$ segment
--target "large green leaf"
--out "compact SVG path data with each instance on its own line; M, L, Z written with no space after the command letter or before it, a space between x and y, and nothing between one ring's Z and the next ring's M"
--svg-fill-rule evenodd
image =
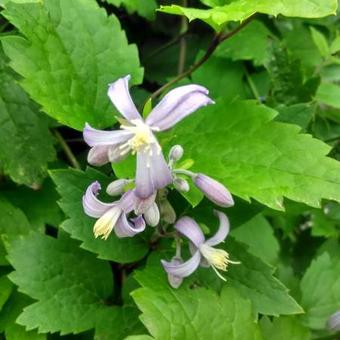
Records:
M55 156L55 151L53 147L53 139L48 129L47 123L42 117L38 109L37 105L33 103L17 83L12 70L7 67L5 63L4 55L0 49L0 120L1 124L0 143L0 168L17 183L37 187L45 176L47 172L48 162L54 160Z
M340 300L340 255L338 245L336 243L336 250L335 254L331 254L325 252L314 260L312 262L310 266L307 270L301 282L300 288L302 292L302 296L301 303L306 312L304 319L305 324L312 329L317 329L321 330L325 328L326 322L330 315L339 310Z
M112 294L113 284L111 269L107 262L98 260L94 255L78 248L78 243L63 236L56 239L37 233L33 233L26 237L12 242L9 247L9 261L15 270L9 276L10 280L19 286L19 290L38 301L26 307L17 320L19 324L24 325L29 330L36 328L41 332L54 332L59 331L63 334L70 333L78 333L93 328L96 322L96 318L106 307L104 301Z
M203 288L191 287L187 282L179 289L175 290L167 283L165 275L159 263L155 264L136 274L136 279L143 286L132 293L133 298L143 313L140 318L154 338L159 340L206 339L228 339L232 340L261 339L258 326L253 319L251 303L243 298L232 287L225 287L219 296L214 291Z
M155 12L157 8L157 5L156 0L103 0L101 1L106 1L118 7L120 6L124 6L130 15L131 14L135 12L136 12L140 15L146 18L146 19L153 20L155 16Z
M132 238L125 238L121 239L117 237L113 232L107 240L96 239L93 234L93 226L96 220L89 217L84 213L82 205L82 198L88 186L93 182L97 180L102 184L103 192L110 181L108 177L98 171L89 168L84 172L72 169L66 170L56 170L51 172L51 176L57 186L57 190L61 196L60 207L69 218L60 226L74 238L82 241L82 247L95 253L101 258L123 263L136 261L140 259L147 253L148 249L147 244L140 237L136 236Z
M336 84L330 83L321 83L317 91L315 98L318 102L329 105L336 108L340 108L340 86Z
M248 200L252 197L264 204L276 209L283 209L283 196L312 206L319 207L321 198L325 198L340 201L340 165L336 160L326 157L330 150L329 146L307 135L299 133L300 128L294 125L272 121L276 115L276 111L251 101L231 101L221 98L216 100L217 103L201 110L176 126L166 137L169 144L181 144L184 148L186 157L193 159L194 163L192 170L205 173L221 181L230 189L232 193L244 199Z
M260 322L261 329L263 334L264 340L310 340L311 336L310 332L307 328L303 326L297 317L293 316L282 316L279 318L274 318L272 323L268 318L262 318Z
M24 36L6 36L1 39L6 53L11 60L11 65L24 79L20 82L23 87L42 107L45 112L62 123L77 129L82 129L86 121L98 127L107 127L115 121L113 108L106 94L108 84L120 77L131 73L133 84L141 81L142 75L136 47L128 44L125 36L116 17L112 16L108 17L103 9L100 9L94 0L47 0L40 3L32 3L22 4L8 3L2 13Z
M166 6L161 6L160 11L171 14L180 15L184 15L191 21L197 19L202 20L218 31L222 29L227 22L232 21L243 21L255 13L262 13L276 16L280 14L290 17L294 17L317 18L335 14L337 7L337 0L325 0L321 1L309 0L281 0L277 1L267 0L260 0L256 1L248 0L235 0L228 4L219 6L209 9L205 9L187 8L176 5ZM222 2L213 2L209 1L209 5L222 5Z

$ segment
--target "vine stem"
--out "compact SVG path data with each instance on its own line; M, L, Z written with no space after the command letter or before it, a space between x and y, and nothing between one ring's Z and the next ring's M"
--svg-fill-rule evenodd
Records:
M230 32L226 33L221 32L216 34L210 44L205 54L195 63L185 71L184 71L154 92L149 98L151 100L156 98L164 91L182 79L188 76L192 73L207 61L216 49L220 43L230 38L236 34L246 26L254 18L255 14L254 14L242 22L237 28Z
M180 74L184 71L186 58L187 50L187 45L186 38L184 35L180 40L180 48L178 66L178 74ZM188 28L188 21L186 17L182 15L181 20L181 33L187 32ZM182 5L183 7L187 7L187 0L182 0Z
M64 152L68 159L71 165L76 169L81 169L80 165L69 146L68 145L60 133L56 130L54 130L54 134Z

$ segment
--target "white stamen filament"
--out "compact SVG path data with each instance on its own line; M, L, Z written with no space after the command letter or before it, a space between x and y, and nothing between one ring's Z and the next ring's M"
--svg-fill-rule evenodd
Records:
M219 270L223 271L227 271L227 266L228 268L229 263L235 264L239 264L241 263L237 261L233 261L229 260L229 253L222 249L217 249L210 246L206 244L202 244L200 247L200 251L203 256L208 262L212 267L216 273L222 280L226 281L226 279L217 271Z

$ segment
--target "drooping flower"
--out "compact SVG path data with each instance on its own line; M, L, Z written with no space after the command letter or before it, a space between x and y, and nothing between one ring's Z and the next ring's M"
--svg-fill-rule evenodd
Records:
M83 132L85 141L91 148L88 158L89 163L96 165L101 165L109 162L117 162L124 158L129 152L136 153L137 157L136 177L135 182L136 187L135 191L136 195L142 198L146 198L150 196L157 190L163 188L172 182L172 178L170 170L165 160L159 144L154 134L155 132L164 131L172 127L178 122L201 107L214 102L208 97L208 90L202 86L196 85L188 85L179 87L169 92L155 107L144 121L133 102L129 93L128 82L131 76L127 76L118 80L109 86L108 94L113 104L125 119L121 126L121 130L109 131L103 131L92 128L89 124L86 124Z
M215 212L219 219L219 228L215 235L206 240L198 224L191 217L183 217L176 222L175 229L181 234L187 237L191 243L190 246L190 250L192 254L191 258L185 262L181 263L174 263L173 261L169 262L162 260L162 264L166 272L176 277L183 278L189 276L197 269L199 265L204 266L211 266L216 273L222 280L226 280L220 273L219 271L226 271L229 263L238 264L239 262L232 261L229 259L229 255L224 249L217 249L213 247L224 241L228 234L230 227L228 218L224 213L217 211Z
M91 217L98 219L95 224L93 230L96 238L100 236L106 240L112 231L114 230L117 236L121 238L126 237L131 237L145 230L145 222L142 216L139 216L129 221L127 215L134 210L135 204L135 196L132 190L128 191L122 196L120 200L112 203L105 203L100 201L96 196L101 188L99 183L96 181L91 184L87 189L83 197L83 207L86 214Z

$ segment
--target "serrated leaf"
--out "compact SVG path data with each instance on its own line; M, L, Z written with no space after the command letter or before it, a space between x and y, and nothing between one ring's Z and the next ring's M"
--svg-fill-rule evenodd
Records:
M89 217L84 213L82 205L82 198L88 186L93 182L98 180L102 186L104 192L106 187L110 183L110 179L102 173L93 169L89 168L84 172L72 169L66 170L55 170L51 172L51 177L57 186L57 190L61 196L60 206L69 219L62 223L61 228L68 232L72 237L82 242L81 247L97 254L99 258L106 259L122 263L132 262L140 259L147 253L148 249L147 243L143 241L140 237L136 236L132 238L117 238L113 232L107 240L100 239L96 239L93 234L93 227L96 220Z
M48 162L55 160L55 151L53 145L53 138L48 129L47 123L43 120L36 104L32 102L18 84L12 71L6 66L3 52L0 50L0 120L1 124L0 145L0 168L17 183L35 187L39 185L47 174Z
M235 195L247 200L252 197L264 204L275 209L283 209L283 196L312 206L319 207L321 198L325 198L340 201L340 164L333 159L326 157L330 150L329 146L307 135L299 133L299 128L294 125L272 121L276 115L276 111L264 106L259 105L252 101L237 101L231 102L227 99L220 98L215 105L204 108L176 126L165 139L172 145L179 144L183 146L187 157L192 158L195 162L191 170L205 173L221 181Z
M270 38L272 34L261 21L255 20L242 29L239 33L228 39L220 44L214 53L214 55L221 57L228 57L234 60L252 60L255 65L262 65L267 63L270 58Z
M46 339L46 335L42 334L39 334L35 331L26 331L24 327L17 324L16 321L17 318L26 306L33 302L31 299L24 295L16 291L12 293L12 294L0 314L0 332L4 332L7 340L42 340Z
M340 108L340 86L336 84L322 82L324 83L321 83L317 91L315 98L318 102L337 108Z
M262 318L259 324L260 324L263 335L264 340L308 340L312 339L309 329L303 326L296 316L282 316L279 318L274 318L272 323L268 318Z
M155 0L105 0L105 1L114 5L118 7L120 6L124 6L129 14L135 13L136 12L141 16L147 18L145 19L153 20L155 16L155 12L157 8L157 4Z
M142 312L140 318L154 338L159 340L206 339L229 339L233 340L240 339L261 339L258 326L253 319L251 303L238 295L237 291L230 287L224 287L220 295L211 290L204 288L191 288L187 282L178 289L173 289L168 283L165 275L158 262L144 270L136 273L135 277L142 287L132 292L133 298Z
M327 319L339 309L340 297L340 278L339 274L340 270L340 256L337 244L336 252L332 254L325 252L321 255L312 261L311 265L307 270L301 282L300 287L302 294L301 303L307 313L303 318L305 324L312 329L321 330L325 328Z
M96 259L94 255L78 248L78 243L65 237L57 239L37 233L33 233L26 237L15 241L10 245L8 258L15 271L8 276L18 286L20 291L39 301L27 306L16 322L30 330L38 328L39 332L55 332L59 331L63 334L72 333L78 333L93 328L96 321L96 315L101 313L106 308L104 301L111 295L113 287L112 275L109 263Z
M2 13L24 36L6 36L1 39L6 53L11 60L11 67L24 78L20 83L34 100L40 104L45 112L60 122L73 128L82 130L86 121L97 127L107 127L115 121L114 114L114 109L106 94L108 84L120 77L128 74L132 74L132 83L139 83L142 78L142 70L139 65L138 53L136 47L128 44L125 36L116 17L112 15L108 17L103 9L99 8L95 1L89 0L47 0L41 3L18 4L8 3Z
M177 5L165 6L161 6L160 11L166 13L185 16L191 21L197 19L202 20L211 26L217 31L221 30L228 21L243 21L255 13L262 13L276 16L280 14L291 17L317 18L336 14L337 4L337 0L327 0L316 2L313 0L301 0L297 2L294 0L282 0L278 1L266 0L259 0L255 2L250 0L236 0L223 6L218 6L211 9L201 9L181 7Z
M299 125L303 131L306 131L309 124L312 118L314 111L314 106L310 103L302 103L289 106L280 106L276 108L280 114L276 118L276 120L285 123L289 123Z
M274 235L272 227L263 215L259 214L244 224L237 228L233 230L231 234L236 240L248 245L248 251L254 255L260 257L263 261L275 266L278 259L279 252L280 248L278 241Z

